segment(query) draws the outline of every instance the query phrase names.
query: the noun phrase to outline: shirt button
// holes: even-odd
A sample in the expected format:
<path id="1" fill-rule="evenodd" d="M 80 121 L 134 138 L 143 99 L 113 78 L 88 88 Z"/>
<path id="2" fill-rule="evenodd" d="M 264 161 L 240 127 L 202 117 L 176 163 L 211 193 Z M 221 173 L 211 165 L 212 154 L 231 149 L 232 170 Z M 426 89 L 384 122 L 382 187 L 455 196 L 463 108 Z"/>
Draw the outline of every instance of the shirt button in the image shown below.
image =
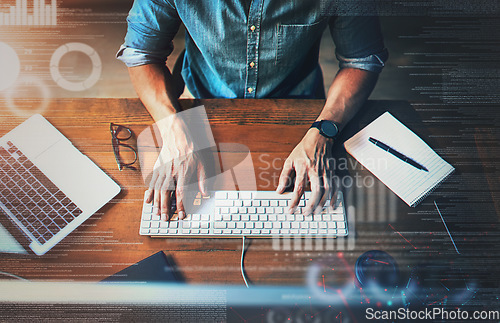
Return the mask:
<path id="1" fill-rule="evenodd" d="M 256 65 L 254 64 L 256 63 L 252 62 L 248 64 L 250 65 L 249 66 L 252 68 Z"/>
<path id="2" fill-rule="evenodd" d="M 250 28 L 251 31 L 254 32 L 256 28 L 255 25 L 252 25 Z"/>
<path id="3" fill-rule="evenodd" d="M 252 93 L 254 89 L 250 87 L 247 89 L 248 93 Z"/>

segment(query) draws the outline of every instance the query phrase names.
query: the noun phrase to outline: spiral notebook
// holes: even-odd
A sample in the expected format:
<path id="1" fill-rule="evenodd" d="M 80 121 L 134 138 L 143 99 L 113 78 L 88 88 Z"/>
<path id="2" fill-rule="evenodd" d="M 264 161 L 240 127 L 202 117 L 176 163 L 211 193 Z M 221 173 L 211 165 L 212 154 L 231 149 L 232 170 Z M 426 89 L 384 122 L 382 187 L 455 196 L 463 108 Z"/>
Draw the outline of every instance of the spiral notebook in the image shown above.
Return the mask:
<path id="1" fill-rule="evenodd" d="M 419 137 L 388 112 L 386 112 L 364 128 L 344 143 L 345 150 L 350 154 L 398 196 L 411 207 L 415 207 L 454 171 L 454 167 L 443 159 Z M 428 171 L 417 168 L 386 151 L 369 141 L 370 136 L 376 139 L 425 167 Z"/>

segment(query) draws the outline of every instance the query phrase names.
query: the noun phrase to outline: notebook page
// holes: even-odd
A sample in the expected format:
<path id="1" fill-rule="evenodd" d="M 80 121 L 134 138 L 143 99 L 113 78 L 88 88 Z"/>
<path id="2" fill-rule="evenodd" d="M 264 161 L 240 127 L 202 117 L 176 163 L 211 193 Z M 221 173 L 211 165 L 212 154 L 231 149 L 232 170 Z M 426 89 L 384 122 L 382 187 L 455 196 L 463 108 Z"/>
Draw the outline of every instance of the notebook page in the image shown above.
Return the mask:
<path id="1" fill-rule="evenodd" d="M 377 177 L 390 189 L 410 206 L 414 206 L 452 172 L 454 168 L 440 157 L 437 153 L 415 134 L 390 114 L 386 112 L 344 143 L 346 150 L 357 160 Z M 369 136 L 382 142 L 427 168 L 428 172 L 419 169 L 405 162 L 369 141 Z"/>

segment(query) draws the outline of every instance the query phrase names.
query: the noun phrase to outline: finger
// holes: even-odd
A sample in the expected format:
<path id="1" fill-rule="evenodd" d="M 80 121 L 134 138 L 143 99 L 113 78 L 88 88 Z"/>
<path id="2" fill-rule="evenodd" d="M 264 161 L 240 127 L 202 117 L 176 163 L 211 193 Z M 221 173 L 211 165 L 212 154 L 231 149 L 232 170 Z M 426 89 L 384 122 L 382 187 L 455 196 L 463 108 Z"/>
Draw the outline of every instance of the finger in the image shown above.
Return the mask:
<path id="1" fill-rule="evenodd" d="M 171 176 L 171 168 L 167 167 L 170 165 L 165 165 L 163 169 L 163 174 L 160 174 L 157 181 L 155 185 L 154 199 L 154 203 L 157 207 L 157 215 L 161 215 L 161 219 L 165 219 L 168 214 L 168 209 L 169 197 L 167 197 L 167 191 L 169 188 L 170 183 L 172 179 Z"/>
<path id="2" fill-rule="evenodd" d="M 204 196 L 208 196 L 207 187 L 207 177 L 205 168 L 203 163 L 199 161 L 198 166 L 198 181 L 199 189 L 202 195 Z"/>
<path id="3" fill-rule="evenodd" d="M 161 200 L 161 221 L 166 221 L 169 219 L 170 215 L 170 209 L 171 193 L 172 192 L 163 187 L 160 194 Z"/>
<path id="4" fill-rule="evenodd" d="M 316 208 L 319 204 L 323 194 L 323 190 L 321 181 L 318 175 L 317 171 L 312 168 L 308 170 L 308 174 L 309 180 L 311 184 L 311 194 L 309 199 L 304 210 L 305 215 L 309 215 L 313 213 Z"/>
<path id="5" fill-rule="evenodd" d="M 184 190 L 179 184 L 176 188 L 175 195 L 176 193 L 176 203 L 178 216 L 180 220 L 186 218 L 186 214 L 184 206 Z"/>
<path id="6" fill-rule="evenodd" d="M 314 211 L 315 214 L 321 212 L 327 200 L 331 198 L 332 187 L 331 180 L 332 180 L 330 174 L 332 173 L 328 171 L 326 171 L 323 175 L 321 179 L 323 184 L 323 192 L 322 197 L 318 205 Z"/>
<path id="7" fill-rule="evenodd" d="M 160 173 L 156 170 L 154 170 L 152 174 L 152 177 L 149 183 L 149 187 L 146 194 L 146 203 L 150 203 L 153 201 L 153 197 L 155 184 L 158 178 L 159 174 Z"/>
<path id="8" fill-rule="evenodd" d="M 178 174 L 178 176 L 175 195 L 176 193 L 176 203 L 178 216 L 181 220 L 185 218 L 186 216 L 184 205 L 186 179 L 187 174 L 188 176 L 188 172 L 187 170 L 184 172 L 182 172 Z"/>
<path id="9" fill-rule="evenodd" d="M 307 177 L 306 176 L 305 167 L 301 166 L 300 166 L 296 168 L 296 178 L 294 188 L 290 202 L 288 213 L 292 214 L 294 213 L 304 192 Z"/>
<path id="10" fill-rule="evenodd" d="M 153 214 L 158 215 L 160 215 L 161 206 L 160 201 L 161 203 L 161 191 L 159 187 L 157 190 L 156 186 L 154 190 L 153 205 Z"/>
<path id="11" fill-rule="evenodd" d="M 282 194 L 285 190 L 286 188 L 289 184 L 291 180 L 291 174 L 293 169 L 293 165 L 291 161 L 287 159 L 284 164 L 283 167 L 279 180 L 277 189 L 275 190 L 280 194 Z"/>

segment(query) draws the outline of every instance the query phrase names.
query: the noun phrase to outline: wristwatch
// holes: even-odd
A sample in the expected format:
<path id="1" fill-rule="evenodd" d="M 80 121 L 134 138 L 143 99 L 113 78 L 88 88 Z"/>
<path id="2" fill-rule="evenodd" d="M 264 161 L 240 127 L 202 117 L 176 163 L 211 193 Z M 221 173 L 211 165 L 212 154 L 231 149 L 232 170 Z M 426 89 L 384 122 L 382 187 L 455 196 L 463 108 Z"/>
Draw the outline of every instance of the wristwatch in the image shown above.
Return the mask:
<path id="1" fill-rule="evenodd" d="M 320 120 L 322 121 L 317 121 L 312 124 L 311 128 L 315 128 L 319 129 L 320 134 L 325 137 L 327 138 L 334 139 L 338 136 L 339 132 L 339 130 L 338 125 L 334 122 L 327 120 Z"/>

